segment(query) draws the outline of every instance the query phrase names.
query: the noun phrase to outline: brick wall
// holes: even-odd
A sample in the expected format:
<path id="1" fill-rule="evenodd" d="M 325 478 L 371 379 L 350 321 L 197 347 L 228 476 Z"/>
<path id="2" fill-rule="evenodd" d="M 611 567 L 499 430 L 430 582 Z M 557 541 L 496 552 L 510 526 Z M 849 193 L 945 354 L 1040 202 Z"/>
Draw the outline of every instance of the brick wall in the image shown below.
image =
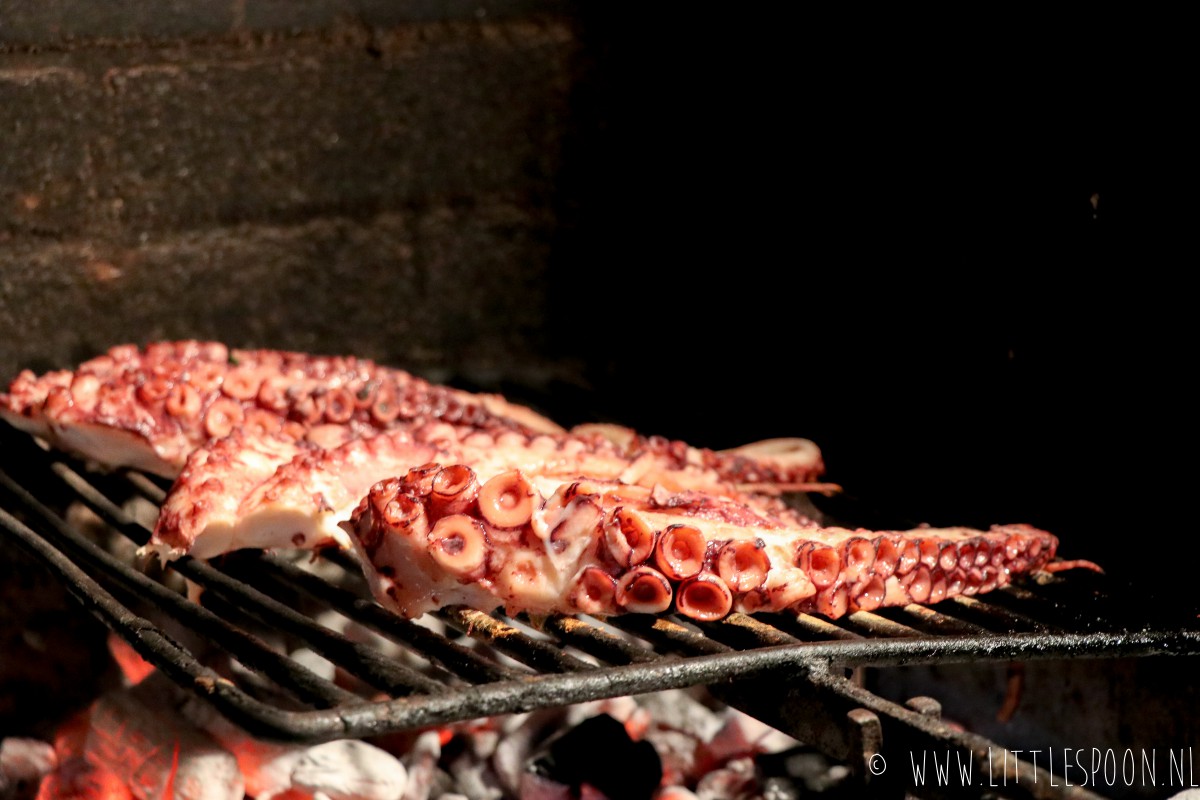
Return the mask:
<path id="1" fill-rule="evenodd" d="M 546 275 L 561 197 L 556 181 L 570 120 L 570 98 L 580 47 L 570 18 L 547 3 L 241 3 L 62 3 L 0 5 L 0 375 L 27 366 L 66 365 L 118 342 L 173 337 L 216 337 L 232 343 L 352 352 L 447 376 L 495 371 L 498 364 L 520 363 L 530 374 L 556 370 L 545 353 Z"/>

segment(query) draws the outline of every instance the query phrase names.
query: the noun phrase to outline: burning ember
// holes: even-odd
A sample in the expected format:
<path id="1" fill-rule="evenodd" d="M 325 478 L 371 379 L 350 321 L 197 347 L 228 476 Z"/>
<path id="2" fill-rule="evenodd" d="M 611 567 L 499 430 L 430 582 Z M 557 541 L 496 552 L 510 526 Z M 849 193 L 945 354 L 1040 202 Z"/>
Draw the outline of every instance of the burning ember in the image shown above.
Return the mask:
<path id="1" fill-rule="evenodd" d="M 766 786 L 775 785 L 774 797 L 796 796 L 797 776 L 785 774 L 788 757 L 802 752 L 795 741 L 748 716 L 710 701 L 702 691 L 670 691 L 636 697 L 624 697 L 386 737 L 374 741 L 342 740 L 313 745 L 284 744 L 254 738 L 154 671 L 124 643 L 114 639 L 109 646 L 127 684 L 104 695 L 59 728 L 53 744 L 27 739 L 4 739 L 0 764 L 0 797 L 61 798 L 228 800 L 464 800 L 734 800 L 763 796 Z M 821 761 L 819 781 L 834 786 L 846 772 Z"/>

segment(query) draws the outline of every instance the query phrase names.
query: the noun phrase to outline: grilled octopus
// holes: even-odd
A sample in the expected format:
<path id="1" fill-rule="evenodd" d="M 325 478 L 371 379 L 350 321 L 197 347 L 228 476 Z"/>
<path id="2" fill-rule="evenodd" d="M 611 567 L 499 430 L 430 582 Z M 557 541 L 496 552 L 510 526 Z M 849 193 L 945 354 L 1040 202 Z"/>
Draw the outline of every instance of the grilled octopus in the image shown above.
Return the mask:
<path id="1" fill-rule="evenodd" d="M 1056 553 L 1056 537 L 1026 525 L 997 526 L 988 531 L 954 528 L 875 532 L 818 526 L 773 497 L 731 485 L 712 469 L 644 456 L 632 460 L 612 441 L 573 435 L 467 432 L 444 423 L 408 430 L 393 430 L 324 450 L 305 448 L 281 438 L 233 436 L 197 451 L 166 500 L 150 547 L 169 558 L 184 552 L 206 557 L 240 547 L 337 546 L 355 549 L 379 603 L 409 617 L 452 603 L 535 613 L 657 613 L 671 609 L 700 620 L 719 619 L 732 611 L 812 611 L 834 618 L 849 612 L 991 591 L 1019 574 L 1043 568 Z"/>
<path id="2" fill-rule="evenodd" d="M 205 558 L 239 548 L 336 546 L 356 549 L 378 601 L 409 617 L 452 602 L 535 613 L 658 613 L 671 609 L 700 620 L 717 619 L 732 611 L 813 611 L 832 617 L 885 605 L 928 602 L 995 589 L 1022 573 L 1046 567 L 1057 547 L 1055 536 L 1025 525 L 877 532 L 821 527 L 788 508 L 777 496 L 782 490 L 811 488 L 824 470 L 820 450 L 805 439 L 777 439 L 718 452 L 611 425 L 586 425 L 570 430 L 498 396 L 463 393 L 366 360 L 267 350 L 232 350 L 213 342 L 184 341 L 119 347 L 70 371 L 20 374 L 0 400 L 0 417 L 58 447 L 109 467 L 130 466 L 175 479 L 148 548 L 168 559 L 184 554 Z"/>
<path id="3" fill-rule="evenodd" d="M 511 469 L 484 480 L 470 465 L 428 465 L 374 485 L 344 524 L 364 565 L 373 594 L 382 605 L 410 618 L 451 603 L 544 614 L 662 613 L 671 610 L 700 621 L 718 620 L 733 611 L 816 612 L 833 619 L 853 611 L 940 600 L 994 590 L 1019 574 L 1044 567 L 1054 556 L 1058 542 L 1052 534 L 1024 525 L 996 526 L 987 531 L 955 528 L 876 532 L 825 527 L 744 504 L 737 499 L 695 490 L 670 491 L 593 478 L 563 479 Z"/>

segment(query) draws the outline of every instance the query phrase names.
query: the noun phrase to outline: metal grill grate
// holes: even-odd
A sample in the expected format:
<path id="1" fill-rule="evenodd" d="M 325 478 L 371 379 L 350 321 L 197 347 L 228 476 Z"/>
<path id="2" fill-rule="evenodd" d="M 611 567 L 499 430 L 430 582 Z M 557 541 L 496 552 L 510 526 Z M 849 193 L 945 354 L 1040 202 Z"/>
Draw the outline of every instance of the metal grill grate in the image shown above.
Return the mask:
<path id="1" fill-rule="evenodd" d="M 207 563 L 184 557 L 170 567 L 204 592 L 199 604 L 111 554 L 66 519 L 68 505 L 82 503 L 119 534 L 141 545 L 150 533 L 122 507 L 131 496 L 160 503 L 164 487 L 138 472 L 97 473 L 7 427 L 0 425 L 0 528 L 51 567 L 83 605 L 175 682 L 197 693 L 252 734 L 278 739 L 312 741 L 369 736 L 462 720 L 623 695 L 706 684 L 721 698 L 859 768 L 885 742 L 953 748 L 976 755 L 995 745 L 940 723 L 935 702 L 905 708 L 877 697 L 846 680 L 840 668 L 996 660 L 1200 654 L 1197 608 L 1164 608 L 1141 591 L 1137 602 L 1102 576 L 1086 573 L 1032 580 L 979 597 L 959 597 L 932 607 L 912 606 L 851 614 L 835 623 L 810 615 L 733 615 L 718 623 L 698 624 L 671 616 L 628 615 L 604 621 L 556 615 L 537 624 L 461 607 L 443 609 L 432 627 L 401 619 L 373 603 L 352 559 L 339 554 L 325 559 L 319 574 L 277 555 L 241 552 Z M 301 643 L 355 678 L 361 693 L 327 680 L 264 640 L 263 631 Z M 314 610 L 332 610 L 399 645 L 403 659 L 316 622 Z M 218 672 L 202 659 L 215 651 L 237 662 L 240 670 Z M 184 631 L 206 646 L 186 645 L 166 634 L 167 629 Z M 1026 776 L 1043 776 L 1038 792 L 1045 792 L 1047 774 L 1028 766 Z M 755 690 L 759 681 L 789 689 Z"/>

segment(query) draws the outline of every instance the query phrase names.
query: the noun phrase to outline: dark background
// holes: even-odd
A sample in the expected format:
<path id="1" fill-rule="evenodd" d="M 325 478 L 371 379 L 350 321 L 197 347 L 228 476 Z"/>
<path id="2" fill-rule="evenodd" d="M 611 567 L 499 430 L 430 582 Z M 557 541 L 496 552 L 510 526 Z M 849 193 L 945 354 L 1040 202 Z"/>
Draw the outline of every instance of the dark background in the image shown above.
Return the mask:
<path id="1" fill-rule="evenodd" d="M 995 20 L 990 31 L 889 31 L 885 21 L 836 26 L 719 15 L 651 18 L 631 27 L 614 15 L 586 20 L 597 62 L 586 95 L 602 118 L 588 123 L 566 175 L 580 203 L 560 272 L 555 341 L 564 353 L 586 354 L 597 414 L 714 447 L 774 436 L 805 435 L 823 446 L 831 479 L 879 513 L 870 520 L 974 525 L 1026 521 L 1061 534 L 1062 554 L 1145 576 L 1154 553 L 1196 554 L 1179 473 L 1187 461 L 1190 314 L 1177 270 L 1185 224 L 1177 85 L 1166 48 L 1153 53 L 1130 46 L 1134 31 L 1113 40 L 1081 27 L 1048 33 L 1022 20 Z M 1133 552 L 1117 544 L 1133 537 L 1147 543 Z"/>

